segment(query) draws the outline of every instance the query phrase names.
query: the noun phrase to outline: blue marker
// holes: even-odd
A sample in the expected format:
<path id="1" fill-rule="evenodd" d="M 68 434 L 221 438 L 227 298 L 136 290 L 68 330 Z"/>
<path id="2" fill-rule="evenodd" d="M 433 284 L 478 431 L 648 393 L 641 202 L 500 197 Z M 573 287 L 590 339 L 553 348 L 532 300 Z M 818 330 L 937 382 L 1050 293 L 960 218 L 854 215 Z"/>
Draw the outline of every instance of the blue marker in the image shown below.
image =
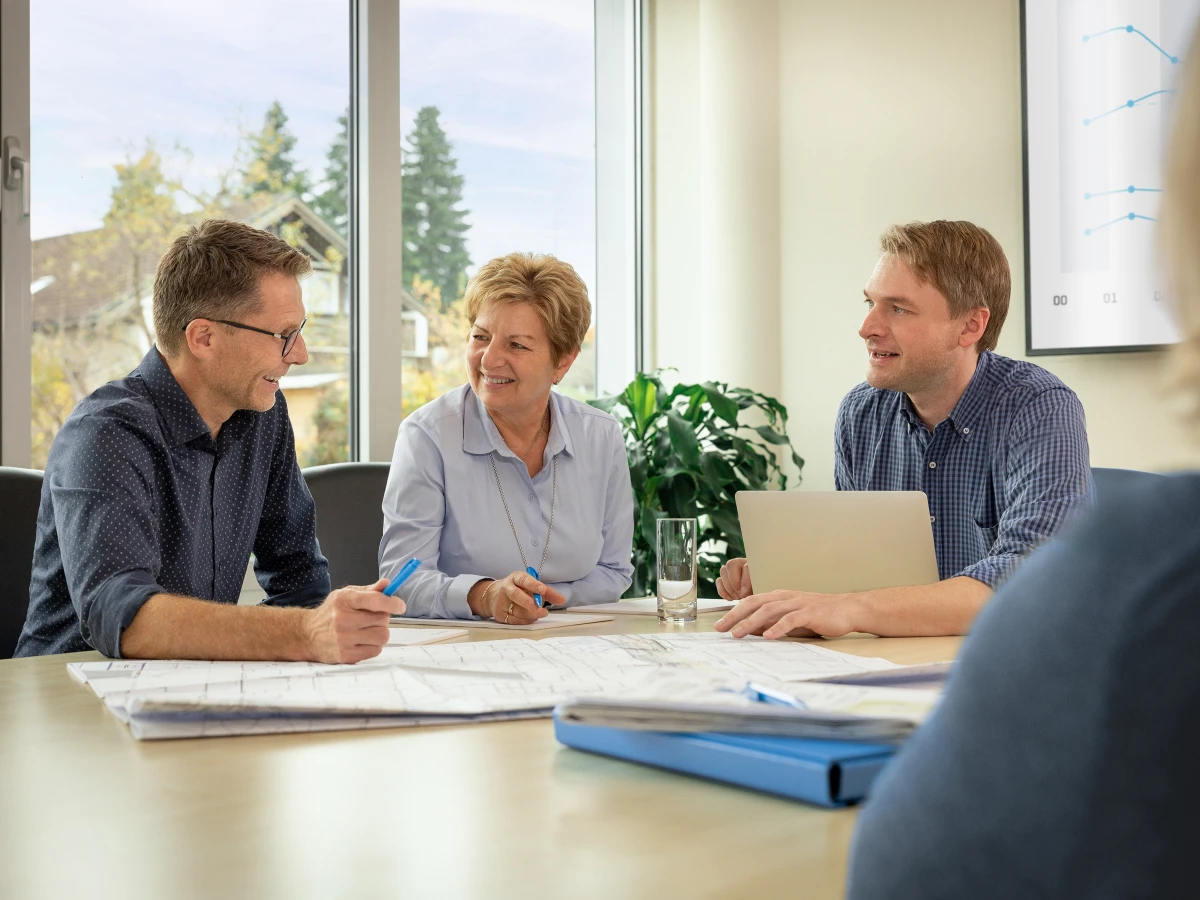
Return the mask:
<path id="1" fill-rule="evenodd" d="M 808 708 L 804 702 L 793 696 L 764 686 L 753 682 L 748 682 L 744 691 L 751 699 L 770 704 L 781 705 L 802 710 Z"/>
<path id="2" fill-rule="evenodd" d="M 382 593 L 388 596 L 393 596 L 397 591 L 420 566 L 420 560 L 415 558 L 409 560 L 387 586 Z"/>
<path id="3" fill-rule="evenodd" d="M 526 569 L 527 574 L 540 581 L 540 577 L 536 569 L 531 566 L 527 566 Z M 533 596 L 538 607 L 542 607 L 544 605 L 542 595 L 535 593 Z"/>

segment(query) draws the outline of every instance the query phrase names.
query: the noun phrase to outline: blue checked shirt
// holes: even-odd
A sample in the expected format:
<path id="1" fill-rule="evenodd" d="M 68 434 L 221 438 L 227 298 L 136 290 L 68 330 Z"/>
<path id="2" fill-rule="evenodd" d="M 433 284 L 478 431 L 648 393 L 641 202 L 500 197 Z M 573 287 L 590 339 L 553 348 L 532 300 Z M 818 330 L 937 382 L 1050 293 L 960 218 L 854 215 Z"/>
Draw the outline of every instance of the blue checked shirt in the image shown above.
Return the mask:
<path id="1" fill-rule="evenodd" d="M 835 434 L 835 486 L 840 490 L 904 490 L 925 492 L 928 497 L 940 578 L 967 575 L 995 589 L 1017 568 L 1021 560 L 1089 503 L 1091 495 L 1090 461 L 1083 408 L 1075 394 L 1056 377 L 1039 366 L 986 352 L 981 354 L 975 374 L 950 415 L 930 432 L 921 421 L 906 394 L 860 384 L 845 397 L 838 412 Z"/>

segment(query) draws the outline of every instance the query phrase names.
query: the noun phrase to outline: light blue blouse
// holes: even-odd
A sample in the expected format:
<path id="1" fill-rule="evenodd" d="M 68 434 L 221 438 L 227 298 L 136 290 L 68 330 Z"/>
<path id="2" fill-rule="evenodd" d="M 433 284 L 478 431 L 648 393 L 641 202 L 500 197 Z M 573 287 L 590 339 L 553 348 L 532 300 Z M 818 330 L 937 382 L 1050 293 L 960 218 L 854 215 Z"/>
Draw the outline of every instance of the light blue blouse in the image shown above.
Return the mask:
<path id="1" fill-rule="evenodd" d="M 468 590 L 482 578 L 501 578 L 524 567 L 490 462 L 494 460 L 507 503 L 529 565 L 539 567 L 551 521 L 553 460 L 557 460 L 557 501 L 542 580 L 563 594 L 570 606 L 616 601 L 632 583 L 633 498 L 625 448 L 619 424 L 608 414 L 552 391 L 551 424 L 542 470 L 532 480 L 524 463 L 507 447 L 476 394 L 466 384 L 421 407 L 401 423 L 383 502 L 384 532 L 379 551 L 380 578 L 391 578 L 409 558 L 419 558 L 423 564 L 398 592 L 407 603 L 407 615 L 438 618 L 474 618 L 467 602 Z"/>

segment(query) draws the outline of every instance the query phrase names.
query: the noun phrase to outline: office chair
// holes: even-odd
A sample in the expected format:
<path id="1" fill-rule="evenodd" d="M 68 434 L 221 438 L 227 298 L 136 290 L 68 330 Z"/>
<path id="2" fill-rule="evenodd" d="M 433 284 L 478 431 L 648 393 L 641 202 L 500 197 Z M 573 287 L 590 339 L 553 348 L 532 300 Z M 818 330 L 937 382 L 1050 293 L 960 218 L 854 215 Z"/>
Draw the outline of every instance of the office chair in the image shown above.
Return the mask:
<path id="1" fill-rule="evenodd" d="M 383 530 L 382 501 L 390 464 L 381 462 L 352 462 L 317 466 L 302 470 L 302 474 L 314 499 L 316 510 L 316 532 L 321 551 L 328 560 L 331 584 L 334 589 L 347 585 L 370 585 L 379 579 L 378 552 Z"/>
<path id="2" fill-rule="evenodd" d="M 0 576 L 0 659 L 11 659 L 28 612 L 32 561 L 43 476 L 42 471 L 0 466 Z"/>
<path id="3" fill-rule="evenodd" d="M 1124 487 L 1153 486 L 1157 480 L 1163 477 L 1161 474 L 1136 470 L 1112 468 L 1093 467 L 1091 471 L 1095 487 L 1097 502 L 1104 502 L 1112 492 L 1119 490 Z"/>

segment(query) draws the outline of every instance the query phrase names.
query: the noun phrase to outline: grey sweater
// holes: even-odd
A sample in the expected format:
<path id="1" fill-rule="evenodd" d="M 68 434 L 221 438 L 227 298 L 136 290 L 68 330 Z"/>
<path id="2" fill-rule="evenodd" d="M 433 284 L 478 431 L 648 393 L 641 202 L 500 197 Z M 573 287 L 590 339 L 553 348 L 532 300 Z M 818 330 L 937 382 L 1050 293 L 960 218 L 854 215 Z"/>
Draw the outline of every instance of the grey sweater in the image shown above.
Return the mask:
<path id="1" fill-rule="evenodd" d="M 881 778 L 860 817 L 851 852 L 848 895 L 853 900 L 933 898 L 1155 898 L 1200 896 L 1196 861 L 1200 852 L 1200 474 L 1170 476 L 1149 489 L 1117 491 L 1070 534 L 1038 550 L 989 603 L 966 642 L 942 706 L 908 743 Z"/>

